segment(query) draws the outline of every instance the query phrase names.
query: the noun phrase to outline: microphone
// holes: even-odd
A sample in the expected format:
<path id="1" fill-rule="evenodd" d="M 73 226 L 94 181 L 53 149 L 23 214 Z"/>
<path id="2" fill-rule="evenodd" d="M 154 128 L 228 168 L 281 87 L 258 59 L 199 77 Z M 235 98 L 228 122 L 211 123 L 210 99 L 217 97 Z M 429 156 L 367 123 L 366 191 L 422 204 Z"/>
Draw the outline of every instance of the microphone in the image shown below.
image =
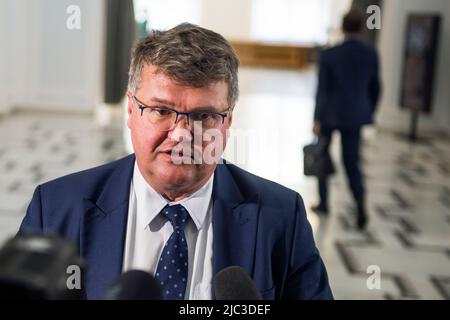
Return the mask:
<path id="1" fill-rule="evenodd" d="M 241 267 L 237 266 L 231 266 L 224 269 L 217 273 L 214 280 L 215 294 L 217 300 L 263 300 L 253 281 L 245 271 Z"/>
<path id="2" fill-rule="evenodd" d="M 148 273 L 141 270 L 131 270 L 122 274 L 108 291 L 105 297 L 105 300 L 161 300 L 161 290 L 159 285 L 155 279 Z"/>
<path id="3" fill-rule="evenodd" d="M 81 283 L 83 265 L 76 246 L 72 243 L 55 235 L 43 235 L 23 234 L 10 239 L 5 244 L 0 250 L 0 299 L 41 300 L 80 300 L 84 298 L 84 293 Z"/>

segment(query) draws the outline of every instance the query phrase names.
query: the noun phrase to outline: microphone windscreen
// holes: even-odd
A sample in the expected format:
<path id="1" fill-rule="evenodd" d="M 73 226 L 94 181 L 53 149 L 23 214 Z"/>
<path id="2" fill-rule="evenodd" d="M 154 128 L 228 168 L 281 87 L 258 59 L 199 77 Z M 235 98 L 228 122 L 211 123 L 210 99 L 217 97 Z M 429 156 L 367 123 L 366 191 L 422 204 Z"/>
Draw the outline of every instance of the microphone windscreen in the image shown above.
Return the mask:
<path id="1" fill-rule="evenodd" d="M 262 298 L 254 283 L 247 273 L 240 267 L 236 266 L 232 266 L 224 269 L 217 273 L 214 280 L 215 294 L 217 300 L 262 300 Z"/>
<path id="2" fill-rule="evenodd" d="M 55 234 L 38 234 L 24 232 L 10 239 L 0 248 L 0 299 L 29 300 L 80 300 L 86 298 L 81 280 L 83 277 L 84 263 L 79 255 L 77 245 Z"/>
<path id="3" fill-rule="evenodd" d="M 154 278 L 147 272 L 140 270 L 131 270 L 122 274 L 108 291 L 105 298 L 107 300 L 161 300 L 161 291 L 160 287 Z"/>

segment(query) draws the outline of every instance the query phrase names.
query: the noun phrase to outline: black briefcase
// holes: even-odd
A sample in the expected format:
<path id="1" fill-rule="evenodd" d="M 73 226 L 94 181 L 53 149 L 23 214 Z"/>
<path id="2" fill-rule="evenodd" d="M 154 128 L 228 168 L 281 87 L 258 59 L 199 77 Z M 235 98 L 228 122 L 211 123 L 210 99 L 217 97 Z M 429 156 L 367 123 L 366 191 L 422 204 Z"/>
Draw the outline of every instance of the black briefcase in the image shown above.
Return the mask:
<path id="1" fill-rule="evenodd" d="M 318 140 L 308 145 L 304 146 L 303 150 L 304 160 L 304 176 L 313 176 L 321 178 L 334 174 L 336 172 L 335 167 L 332 160 L 327 147 L 328 142 L 326 138 L 319 138 Z"/>

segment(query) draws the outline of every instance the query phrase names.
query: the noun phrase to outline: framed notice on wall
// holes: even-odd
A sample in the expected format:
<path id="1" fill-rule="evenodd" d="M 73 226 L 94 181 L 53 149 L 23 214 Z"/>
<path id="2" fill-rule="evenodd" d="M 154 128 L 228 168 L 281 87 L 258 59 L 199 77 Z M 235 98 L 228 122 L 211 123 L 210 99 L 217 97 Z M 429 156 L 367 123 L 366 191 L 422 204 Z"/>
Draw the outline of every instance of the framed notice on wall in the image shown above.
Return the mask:
<path id="1" fill-rule="evenodd" d="M 441 21 L 440 15 L 418 14 L 412 14 L 408 16 L 405 40 L 404 57 L 403 72 L 400 99 L 400 105 L 402 108 L 409 109 L 415 112 L 431 113 L 435 70 L 437 63 L 437 55 Z"/>

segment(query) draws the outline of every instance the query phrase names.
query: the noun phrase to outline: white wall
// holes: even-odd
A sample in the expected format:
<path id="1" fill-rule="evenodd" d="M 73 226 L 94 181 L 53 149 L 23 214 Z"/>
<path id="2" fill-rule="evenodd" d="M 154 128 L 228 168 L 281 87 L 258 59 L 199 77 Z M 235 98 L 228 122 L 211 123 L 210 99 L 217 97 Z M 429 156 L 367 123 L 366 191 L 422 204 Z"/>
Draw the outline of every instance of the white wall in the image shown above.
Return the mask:
<path id="1" fill-rule="evenodd" d="M 12 1 L 6 0 L 0 0 L 0 71 L 0 114 L 9 110 L 12 103 L 12 85 L 11 81 L 12 75 L 11 65 L 9 62 L 12 58 L 12 50 L 11 48 L 13 39 L 12 35 L 8 31 L 13 22 L 9 13 L 12 9 Z"/>
<path id="2" fill-rule="evenodd" d="M 328 32 L 329 38 L 329 45 L 333 45 L 343 40 L 343 35 L 341 25 L 342 27 L 342 18 L 349 10 L 351 8 L 352 0 L 331 0 L 330 7 L 330 23 Z"/>
<path id="3" fill-rule="evenodd" d="M 235 40 L 251 40 L 252 7 L 258 3 L 258 0 L 201 0 L 201 26 L 209 28 L 223 35 L 228 39 Z M 340 28 L 342 16 L 351 7 L 351 0 L 330 0 L 330 10 L 329 14 L 330 24 L 330 32 L 331 42 L 334 43 L 340 39 Z M 273 23 L 270 16 L 267 16 L 267 24 Z M 275 0 L 273 0 L 274 7 L 281 5 Z"/>
<path id="4" fill-rule="evenodd" d="M 250 40 L 250 28 L 252 11 L 252 0 L 202 0 L 201 6 L 202 10 L 201 19 L 201 24 L 203 27 L 211 29 L 223 35 L 228 39 L 237 40 Z"/>
<path id="5" fill-rule="evenodd" d="M 408 111 L 399 109 L 399 97 L 403 64 L 403 55 L 404 37 L 407 15 L 412 12 L 440 13 L 443 17 L 441 29 L 440 46 L 438 53 L 438 62 L 436 70 L 433 111 L 430 116 L 421 116 L 419 123 L 419 130 L 425 131 L 432 130 L 446 130 L 450 132 L 450 92 L 449 88 L 450 78 L 450 2 L 446 0 L 389 0 L 384 2 L 382 12 L 382 28 L 380 36 L 380 54 L 382 66 L 383 93 L 378 120 L 380 126 L 404 131 L 409 129 L 410 115 Z"/>
<path id="6" fill-rule="evenodd" d="M 91 1 L 87 0 L 0 0 L 1 24 L 0 38 L 2 43 L 0 52 L 0 63 L 2 91 L 0 95 L 9 97 L 0 109 L 5 110 L 15 107 L 21 107 L 35 109 L 49 109 L 68 110 L 78 112 L 88 112 L 93 111 L 101 96 L 103 68 L 104 28 L 104 0 Z M 81 30 L 69 30 L 66 25 L 69 15 L 66 11 L 69 5 L 78 5 L 81 10 Z M 3 87 L 5 83 L 10 85 Z"/>

